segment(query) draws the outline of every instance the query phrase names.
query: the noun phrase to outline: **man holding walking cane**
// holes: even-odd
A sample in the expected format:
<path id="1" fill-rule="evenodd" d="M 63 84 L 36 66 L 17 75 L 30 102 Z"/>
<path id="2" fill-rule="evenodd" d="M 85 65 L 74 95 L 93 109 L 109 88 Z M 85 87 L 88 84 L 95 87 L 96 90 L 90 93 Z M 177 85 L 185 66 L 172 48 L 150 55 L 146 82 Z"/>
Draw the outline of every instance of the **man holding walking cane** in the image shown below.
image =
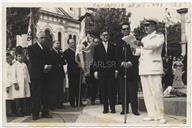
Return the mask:
<path id="1" fill-rule="evenodd" d="M 134 36 L 132 35 L 130 35 L 130 25 L 129 23 L 125 23 L 121 25 L 121 29 L 123 36 L 123 38 L 118 42 L 117 47 L 118 57 L 119 77 L 120 92 L 122 101 L 122 112 L 119 114 L 125 114 L 129 113 L 129 101 L 131 104 L 132 113 L 135 115 L 140 115 L 138 111 L 138 99 L 137 95 L 138 87 L 138 57 L 133 56 L 131 49 L 132 45 L 132 41 L 136 40 Z M 126 123 L 126 118 L 125 121 Z"/>

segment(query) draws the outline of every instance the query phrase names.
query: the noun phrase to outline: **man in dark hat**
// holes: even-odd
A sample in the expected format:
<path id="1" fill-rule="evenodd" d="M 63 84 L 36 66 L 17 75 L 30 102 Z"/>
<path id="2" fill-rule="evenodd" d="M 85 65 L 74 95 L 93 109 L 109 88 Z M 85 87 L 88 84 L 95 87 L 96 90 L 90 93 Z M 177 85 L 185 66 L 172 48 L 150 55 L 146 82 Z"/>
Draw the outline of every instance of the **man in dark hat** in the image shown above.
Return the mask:
<path id="1" fill-rule="evenodd" d="M 144 118 L 145 121 L 159 120 L 160 123 L 166 123 L 166 121 L 164 115 L 163 95 L 162 94 L 162 85 L 161 81 L 163 72 L 163 64 L 161 56 L 162 49 L 164 41 L 164 35 L 160 33 L 157 33 L 156 28 L 157 21 L 153 20 L 154 19 L 144 20 L 143 24 L 146 35 L 146 36 L 142 38 L 141 42 L 138 42 L 138 48 L 136 48 L 135 55 L 140 55 L 139 62 L 139 73 L 143 90 L 144 99 L 148 114 L 148 117 Z"/>

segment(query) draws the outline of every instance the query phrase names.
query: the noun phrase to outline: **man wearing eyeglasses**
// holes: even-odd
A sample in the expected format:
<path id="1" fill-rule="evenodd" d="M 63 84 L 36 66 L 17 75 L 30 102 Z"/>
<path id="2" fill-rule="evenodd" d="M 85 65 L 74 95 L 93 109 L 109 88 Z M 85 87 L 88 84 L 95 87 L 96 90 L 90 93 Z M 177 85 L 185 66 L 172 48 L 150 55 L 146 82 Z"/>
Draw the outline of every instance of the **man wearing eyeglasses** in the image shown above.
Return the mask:
<path id="1" fill-rule="evenodd" d="M 163 67 L 161 55 L 162 50 L 164 41 L 164 35 L 160 33 L 159 34 L 156 30 L 157 21 L 152 19 L 148 19 L 143 22 L 144 30 L 146 34 L 146 36 L 142 38 L 141 42 L 138 42 L 138 44 L 139 48 L 136 49 L 135 54 L 136 55 L 140 55 L 139 62 L 139 75 L 140 75 L 143 92 L 145 104 L 148 113 L 148 117 L 147 117 L 142 120 L 146 121 L 150 121 L 157 120 L 161 123 L 166 123 L 166 121 L 164 117 L 164 109 L 163 100 L 162 89 L 162 85 L 161 81 L 163 72 Z"/>
<path id="2" fill-rule="evenodd" d="M 131 49 L 132 43 L 133 43 L 132 41 L 136 40 L 134 36 L 132 35 L 130 35 L 130 25 L 129 23 L 125 23 L 121 25 L 121 31 L 123 35 L 123 36 L 119 42 L 118 40 L 117 47 L 117 52 L 118 58 L 117 56 L 118 61 L 119 73 L 118 81 L 119 81 L 120 94 L 122 106 L 122 111 L 120 114 L 130 113 L 129 112 L 129 102 L 131 105 L 132 113 L 135 115 L 140 115 L 138 111 L 138 99 L 137 95 L 138 89 L 138 57 L 133 56 Z"/>
<path id="3" fill-rule="evenodd" d="M 115 93 L 116 85 L 113 83 L 115 83 L 115 79 L 117 76 L 117 75 L 115 71 L 116 67 L 116 49 L 115 45 L 111 42 L 109 40 L 109 32 L 108 34 L 107 30 L 104 30 L 100 33 L 100 36 L 101 40 L 103 41 L 96 46 L 95 45 L 94 51 L 93 64 L 94 74 L 95 80 L 96 78 L 99 82 L 100 87 L 101 89 L 101 93 L 103 105 L 104 109 L 103 108 L 103 113 L 105 114 L 109 112 L 109 107 L 110 105 L 111 113 L 116 113 L 115 108 Z"/>

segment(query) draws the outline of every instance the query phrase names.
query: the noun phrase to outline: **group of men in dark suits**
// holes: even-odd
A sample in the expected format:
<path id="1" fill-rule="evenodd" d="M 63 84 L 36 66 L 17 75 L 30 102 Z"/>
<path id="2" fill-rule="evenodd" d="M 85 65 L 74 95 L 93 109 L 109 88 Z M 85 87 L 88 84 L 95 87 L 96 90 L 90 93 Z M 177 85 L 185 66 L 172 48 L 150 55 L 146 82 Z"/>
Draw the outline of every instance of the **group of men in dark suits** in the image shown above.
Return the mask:
<path id="1" fill-rule="evenodd" d="M 101 88 L 101 93 L 103 105 L 103 113 L 108 113 L 109 111 L 109 107 L 110 105 L 111 113 L 116 113 L 115 107 L 116 101 L 117 88 L 120 88 L 120 94 L 122 106 L 122 110 L 121 114 L 128 113 L 129 111 L 129 103 L 131 103 L 131 105 L 132 111 L 134 115 L 139 115 L 138 108 L 138 100 L 137 96 L 138 86 L 138 78 L 139 80 L 138 71 L 138 57 L 133 56 L 130 46 L 126 44 L 126 42 L 121 39 L 116 42 L 111 42 L 110 39 L 109 34 L 107 30 L 104 30 L 100 33 L 101 43 L 97 45 L 94 49 L 94 58 L 93 56 L 94 64 L 93 62 L 94 75 L 95 79 L 98 79 L 100 88 Z M 122 32 L 123 36 L 126 36 L 130 34 L 130 26 L 128 23 L 122 25 Z M 114 81 L 118 81 L 119 84 L 115 84 L 116 82 Z"/>
<path id="2" fill-rule="evenodd" d="M 81 100 L 79 104 L 79 85 L 81 80 L 80 77 L 80 68 L 75 61 L 75 55 L 76 45 L 74 39 L 69 39 L 68 42 L 69 48 L 63 53 L 60 52 L 61 45 L 59 41 L 54 41 L 51 48 L 46 45 L 46 37 L 45 33 L 41 33 L 37 36 L 36 43 L 28 47 L 30 61 L 31 63 L 30 75 L 31 77 L 31 86 L 32 108 L 32 114 L 33 120 L 37 120 L 39 118 L 40 110 L 42 113 L 42 117 L 49 118 L 53 117 L 49 114 L 49 109 L 64 108 L 63 103 L 64 98 L 63 89 L 64 76 L 63 65 L 67 63 L 68 76 L 69 80 L 69 101 L 71 106 L 74 107 L 78 105 L 78 104 L 83 105 Z M 116 101 L 116 95 L 118 86 L 119 86 L 122 106 L 122 110 L 121 114 L 128 113 L 129 111 L 128 103 L 131 103 L 132 113 L 139 116 L 138 109 L 138 100 L 137 96 L 138 84 L 138 58 L 132 55 L 130 46 L 125 43 L 122 39 L 117 42 L 111 42 L 108 31 L 103 30 L 100 35 L 101 42 L 94 48 L 94 52 L 92 69 L 94 78 L 99 81 L 99 86 L 101 89 L 101 93 L 102 101 L 104 108 L 103 113 L 109 113 L 109 105 L 112 113 L 116 113 L 115 107 Z M 130 24 L 123 24 L 121 30 L 124 36 L 129 35 L 130 31 Z M 114 84 L 118 79 L 119 85 Z"/>
<path id="3" fill-rule="evenodd" d="M 68 44 L 69 44 L 69 48 L 63 53 L 61 51 L 61 45 L 59 41 L 53 41 L 51 47 L 47 43 L 47 37 L 44 32 L 39 34 L 38 36 L 37 34 L 36 43 L 28 47 L 30 61 L 31 63 L 30 73 L 31 79 L 31 88 L 32 110 L 32 116 L 33 120 L 35 120 L 39 119 L 39 115 L 41 111 L 41 117 L 48 118 L 52 118 L 52 116 L 49 111 L 49 110 L 53 110 L 57 108 L 64 108 L 65 106 L 63 105 L 64 99 L 64 80 L 65 76 L 64 74 L 63 65 L 68 64 L 67 68 L 68 72 L 69 84 L 69 98 L 70 104 L 72 107 L 76 107 L 78 105 L 79 101 L 79 87 L 78 89 L 80 82 L 80 68 L 76 62 L 75 61 L 75 47 L 76 45 L 74 40 L 73 39 L 69 39 Z M 80 102 L 80 105 L 83 106 L 82 102 Z"/>

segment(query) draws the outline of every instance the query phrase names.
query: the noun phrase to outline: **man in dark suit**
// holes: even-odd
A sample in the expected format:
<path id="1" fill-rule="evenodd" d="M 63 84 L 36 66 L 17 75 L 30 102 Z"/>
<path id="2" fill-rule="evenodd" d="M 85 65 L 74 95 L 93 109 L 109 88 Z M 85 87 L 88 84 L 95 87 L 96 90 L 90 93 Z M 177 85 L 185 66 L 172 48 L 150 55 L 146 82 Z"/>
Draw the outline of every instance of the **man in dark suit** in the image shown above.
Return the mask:
<path id="1" fill-rule="evenodd" d="M 46 37 L 44 33 L 40 33 L 37 38 L 36 43 L 28 47 L 30 61 L 31 63 L 31 68 L 29 72 L 30 73 L 31 83 L 31 91 L 32 109 L 32 116 L 33 120 L 37 120 L 39 117 L 39 113 L 41 110 L 42 95 L 44 93 L 43 90 L 45 87 L 43 86 L 45 86 L 43 82 L 44 82 L 44 71 L 46 72 L 50 70 L 51 69 L 51 65 L 46 65 L 46 52 L 45 47 L 44 47 L 46 42 L 45 41 Z M 50 118 L 52 117 L 49 113 L 47 104 L 44 102 L 43 104 L 42 117 Z"/>
<path id="2" fill-rule="evenodd" d="M 64 51 L 63 55 L 63 59 L 66 60 L 67 64 L 67 68 L 69 83 L 69 100 L 71 107 L 75 107 L 78 106 L 79 93 L 80 81 L 81 81 L 80 78 L 80 68 L 76 62 L 75 59 L 75 53 L 76 47 L 75 40 L 73 39 L 69 39 L 68 42 L 69 48 L 65 51 Z M 80 99 L 80 106 L 84 106 L 81 101 Z"/>
<path id="3" fill-rule="evenodd" d="M 128 113 L 129 111 L 129 101 L 131 104 L 131 108 L 134 115 L 139 115 L 138 108 L 138 99 L 137 95 L 138 89 L 138 83 L 139 79 L 138 70 L 138 57 L 133 56 L 131 49 L 129 44 L 125 43 L 127 42 L 122 39 L 117 43 L 117 53 L 119 72 L 119 82 L 121 98 L 122 107 L 122 111 L 120 114 Z M 129 36 L 130 32 L 130 24 L 128 23 L 124 23 L 126 24 L 122 24 L 121 29 L 123 36 L 124 37 Z M 126 109 L 125 106 L 125 97 L 126 99 Z M 126 83 L 125 81 L 126 79 Z"/>
<path id="4" fill-rule="evenodd" d="M 94 61 L 93 65 L 94 69 L 94 77 L 99 80 L 99 84 L 101 88 L 102 101 L 103 103 L 104 108 L 103 113 L 108 113 L 109 111 L 109 104 L 110 104 L 111 113 L 115 113 L 115 94 L 116 85 L 114 84 L 115 78 L 116 60 L 116 52 L 115 45 L 110 42 L 109 41 L 109 36 L 108 32 L 104 30 L 105 31 L 101 32 L 100 37 L 102 41 L 102 43 L 98 44 L 94 49 L 94 58 L 93 56 Z M 109 99 L 109 103 L 108 102 Z"/>
<path id="5" fill-rule="evenodd" d="M 64 108 L 63 101 L 64 103 L 64 74 L 63 65 L 65 64 L 65 60 L 64 62 L 63 58 L 60 48 L 61 50 L 61 47 L 60 42 L 56 40 L 56 41 L 53 42 L 52 47 L 49 53 L 49 58 L 48 56 L 49 64 L 53 65 L 52 66 L 52 69 L 48 72 L 46 73 L 46 77 L 45 82 L 47 86 L 47 93 L 50 95 L 47 95 L 47 96 L 49 100 L 49 104 L 51 109 L 60 108 Z"/>

